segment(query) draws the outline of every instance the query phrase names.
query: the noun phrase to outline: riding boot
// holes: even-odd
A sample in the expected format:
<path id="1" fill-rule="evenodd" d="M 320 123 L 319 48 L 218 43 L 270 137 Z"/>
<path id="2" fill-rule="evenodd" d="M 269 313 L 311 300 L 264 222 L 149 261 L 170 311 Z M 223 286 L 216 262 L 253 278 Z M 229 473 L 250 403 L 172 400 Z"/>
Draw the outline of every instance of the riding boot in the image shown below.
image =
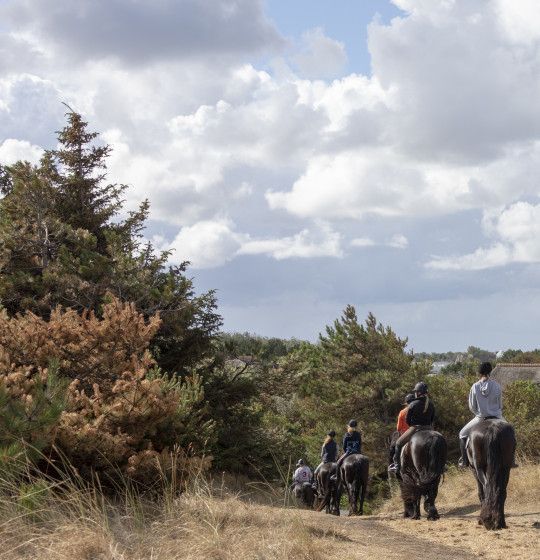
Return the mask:
<path id="1" fill-rule="evenodd" d="M 460 438 L 459 440 L 460 446 L 461 456 L 458 462 L 458 466 L 461 468 L 465 468 L 470 466 L 470 465 L 467 452 L 467 438 Z"/>

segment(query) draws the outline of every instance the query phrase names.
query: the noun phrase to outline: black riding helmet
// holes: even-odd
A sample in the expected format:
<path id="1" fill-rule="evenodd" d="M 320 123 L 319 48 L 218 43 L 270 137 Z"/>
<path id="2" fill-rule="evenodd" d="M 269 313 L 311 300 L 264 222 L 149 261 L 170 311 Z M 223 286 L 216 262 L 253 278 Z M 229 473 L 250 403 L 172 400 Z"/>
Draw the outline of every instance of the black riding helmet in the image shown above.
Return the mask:
<path id="1" fill-rule="evenodd" d="M 421 381 L 422 382 L 419 382 L 415 385 L 414 390 L 415 394 L 423 395 L 427 394 L 428 390 L 428 387 L 426 383 Z"/>
<path id="2" fill-rule="evenodd" d="M 302 466 L 304 465 L 304 461 L 301 457 L 301 459 L 299 459 L 296 465 L 298 467 Z"/>
<path id="3" fill-rule="evenodd" d="M 327 435 L 332 438 L 336 436 L 336 432 L 334 430 L 330 430 L 332 431 L 329 431 Z"/>
<path id="4" fill-rule="evenodd" d="M 407 394 L 404 400 L 404 404 L 410 404 L 414 399 L 415 401 L 415 397 L 414 393 L 410 393 L 408 394 Z"/>
<path id="5" fill-rule="evenodd" d="M 356 425 L 358 425 L 356 420 L 352 419 L 351 419 L 348 424 L 348 426 L 354 428 L 358 426 Z"/>

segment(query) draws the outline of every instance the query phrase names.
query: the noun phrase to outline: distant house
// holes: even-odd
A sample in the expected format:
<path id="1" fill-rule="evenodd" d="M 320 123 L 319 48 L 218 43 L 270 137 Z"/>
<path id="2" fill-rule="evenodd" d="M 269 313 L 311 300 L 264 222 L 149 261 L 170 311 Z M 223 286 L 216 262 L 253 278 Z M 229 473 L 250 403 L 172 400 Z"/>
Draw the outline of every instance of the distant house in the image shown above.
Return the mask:
<path id="1" fill-rule="evenodd" d="M 448 361 L 436 361 L 432 363 L 431 370 L 430 374 L 439 374 L 443 368 L 447 366 L 452 364 L 454 362 Z"/>
<path id="2" fill-rule="evenodd" d="M 517 363 L 499 363 L 493 370 L 491 376 L 504 386 L 513 381 L 521 380 L 532 381 L 540 385 L 540 363 L 525 364 Z"/>

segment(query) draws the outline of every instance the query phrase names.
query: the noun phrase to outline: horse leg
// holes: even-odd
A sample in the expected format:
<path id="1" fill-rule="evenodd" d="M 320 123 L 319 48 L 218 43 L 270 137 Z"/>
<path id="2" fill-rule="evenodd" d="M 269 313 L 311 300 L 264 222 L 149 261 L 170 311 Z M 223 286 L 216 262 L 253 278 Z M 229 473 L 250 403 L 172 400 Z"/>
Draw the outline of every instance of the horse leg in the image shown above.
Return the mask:
<path id="1" fill-rule="evenodd" d="M 424 499 L 424 508 L 427 514 L 427 520 L 438 520 L 440 517 L 436 508 L 435 503 L 436 498 L 438 493 L 438 481 L 430 487 Z"/>
<path id="2" fill-rule="evenodd" d="M 355 515 L 356 511 L 357 503 L 357 498 L 354 486 L 354 482 L 352 483 L 347 483 L 348 496 L 349 500 L 349 516 L 351 516 Z"/>
<path id="3" fill-rule="evenodd" d="M 366 491 L 367 483 L 366 481 L 362 481 L 361 488 L 360 500 L 360 504 L 359 515 L 363 515 L 363 509 Z"/>
<path id="4" fill-rule="evenodd" d="M 479 477 L 476 476 L 477 486 L 478 490 L 478 494 L 479 500 L 482 505 L 483 502 L 485 497 L 484 492 L 484 487 L 479 478 Z"/>
<path id="5" fill-rule="evenodd" d="M 420 508 L 421 496 L 420 494 L 417 494 L 413 503 L 413 509 L 414 513 L 412 517 L 412 519 L 413 519 L 417 520 L 421 518 L 421 512 Z"/>

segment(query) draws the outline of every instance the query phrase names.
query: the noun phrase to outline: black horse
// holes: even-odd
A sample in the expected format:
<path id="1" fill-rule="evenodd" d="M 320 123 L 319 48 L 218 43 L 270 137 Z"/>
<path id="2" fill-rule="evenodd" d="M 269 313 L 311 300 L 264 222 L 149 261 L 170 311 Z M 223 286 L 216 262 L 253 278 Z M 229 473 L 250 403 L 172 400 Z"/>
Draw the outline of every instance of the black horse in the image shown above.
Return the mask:
<path id="1" fill-rule="evenodd" d="M 490 419 L 479 423 L 473 427 L 469 435 L 467 450 L 470 464 L 474 472 L 478 487 L 478 493 L 481 504 L 479 524 L 483 524 L 486 529 L 497 529 L 506 528 L 504 509 L 510 472 L 513 464 L 516 445 L 516 440 L 513 427 L 506 421 L 498 419 Z"/>
<path id="2" fill-rule="evenodd" d="M 331 477 L 335 474 L 337 465 L 336 463 L 324 463 L 317 472 L 317 485 L 319 496 L 319 504 L 316 511 L 321 511 L 325 508 L 326 514 L 330 513 L 338 516 L 340 515 L 340 511 L 339 507 L 341 495 L 341 487 Z"/>
<path id="3" fill-rule="evenodd" d="M 315 499 L 315 495 L 314 491 L 310 482 L 304 482 L 302 483 L 296 483 L 293 489 L 293 493 L 298 503 L 302 506 L 306 508 L 313 508 L 314 503 Z"/>
<path id="4" fill-rule="evenodd" d="M 447 453 L 447 446 L 445 438 L 438 432 L 431 430 L 422 430 L 415 433 L 410 440 L 403 448 L 401 454 L 401 477 L 400 484 L 404 508 L 404 517 L 415 519 L 421 519 L 420 506 L 421 498 L 424 497 L 424 507 L 428 520 L 436 520 L 440 517 L 435 505 L 440 479 L 444 472 Z"/>
<path id="5" fill-rule="evenodd" d="M 365 456 L 361 454 L 351 454 L 344 459 L 340 468 L 340 474 L 341 482 L 347 490 L 349 503 L 349 516 L 356 515 L 363 515 L 363 506 L 368 482 L 369 470 L 369 459 Z"/>

